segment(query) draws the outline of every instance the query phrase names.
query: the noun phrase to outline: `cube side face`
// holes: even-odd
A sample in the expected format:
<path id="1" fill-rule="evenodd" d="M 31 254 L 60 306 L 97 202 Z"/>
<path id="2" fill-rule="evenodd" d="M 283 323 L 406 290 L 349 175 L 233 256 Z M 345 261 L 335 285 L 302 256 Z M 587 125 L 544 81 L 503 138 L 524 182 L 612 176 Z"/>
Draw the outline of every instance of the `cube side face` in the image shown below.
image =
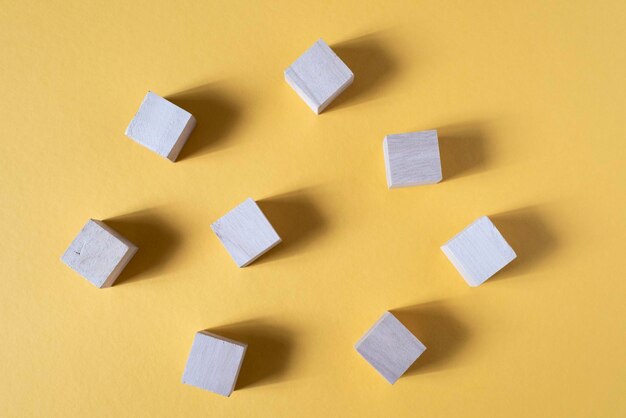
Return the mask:
<path id="1" fill-rule="evenodd" d="M 186 143 L 193 130 L 195 129 L 197 122 L 194 116 L 190 114 L 190 117 L 186 125 L 179 138 L 179 139 L 171 150 L 167 157 L 170 161 L 175 162 L 177 159 L 182 149 Z"/>
<path id="2" fill-rule="evenodd" d="M 484 216 L 474 222 L 441 247 L 443 251 L 468 284 L 474 287 L 483 283 L 516 258 L 516 254 L 488 217 Z"/>
<path id="3" fill-rule="evenodd" d="M 211 227 L 231 256 L 239 267 L 245 267 L 282 241 L 276 232 L 254 200 L 249 198 L 212 224 Z"/>
<path id="4" fill-rule="evenodd" d="M 108 227 L 104 226 L 101 222 L 90 219 L 70 245 L 61 258 L 63 262 L 97 287 L 107 287 L 112 285 L 123 269 L 137 251 L 137 247 L 127 240 L 122 238 L 116 233 L 112 233 Z"/>
<path id="5" fill-rule="evenodd" d="M 352 72 L 324 41 L 320 39 L 293 63 L 285 72 L 285 78 L 288 83 L 309 106 L 312 110 L 318 114 L 352 83 L 354 76 Z"/>
<path id="6" fill-rule="evenodd" d="M 126 135 L 135 141 L 164 157 L 174 161 L 195 125 L 195 120 L 190 113 L 152 92 L 148 92 L 144 98 L 137 113 L 130 123 L 126 131 Z"/>
<path id="7" fill-rule="evenodd" d="M 386 137 L 383 141 L 383 150 L 385 165 L 386 176 L 387 186 L 391 189 L 393 185 L 392 182 L 389 159 L 389 154 L 387 138 Z"/>
<path id="8" fill-rule="evenodd" d="M 427 348 L 392 314 L 387 311 L 355 345 L 357 352 L 385 378 L 391 384 L 396 382 Z"/>
<path id="9" fill-rule="evenodd" d="M 182 383 L 194 386 L 228 397 L 234 389 L 245 354 L 247 346 L 241 343 L 233 342 L 210 333 L 198 332 L 195 336 L 191 351 L 183 374 Z"/>
<path id="10" fill-rule="evenodd" d="M 384 138 L 385 159 L 389 188 L 396 188 L 437 183 L 442 180 L 442 172 L 437 134 L 436 130 L 389 135 Z"/>

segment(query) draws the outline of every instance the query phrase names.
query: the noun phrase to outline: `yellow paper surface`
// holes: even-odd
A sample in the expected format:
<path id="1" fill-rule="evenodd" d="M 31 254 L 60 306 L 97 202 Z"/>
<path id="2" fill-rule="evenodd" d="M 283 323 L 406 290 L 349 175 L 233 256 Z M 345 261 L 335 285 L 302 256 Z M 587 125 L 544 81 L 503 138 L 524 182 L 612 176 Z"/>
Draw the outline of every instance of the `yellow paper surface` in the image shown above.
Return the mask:
<path id="1" fill-rule="evenodd" d="M 623 1 L 368 1 L 176 2 L 152 1 L 4 1 L 0 10 L 0 151 L 0 261 L 4 278 L 0 281 L 0 417 L 170 417 L 174 416 L 293 417 L 622 417 L 626 415 L 625 141 L 626 7 Z M 116 286 L 99 291 L 58 260 L 88 218 L 102 219 L 141 247 Z M 516 261 L 479 288 L 468 287 L 438 247 L 481 215 L 489 215 L 519 255 Z M 355 83 L 318 117 L 284 82 L 283 70 L 321 36 L 355 72 Z M 237 389 L 229 399 L 180 383 L 195 331 L 208 329 L 250 344 Z M 175 164 L 126 139 L 124 131 L 148 89 L 169 99 L 195 114 L 199 124 Z M 386 186 L 382 146 L 384 134 L 439 128 L 444 177 L 440 184 L 389 191 Z M 385 310 L 394 310 L 429 349 L 408 373 L 392 387 L 354 351 L 354 344 Z M 210 229 L 211 223 L 249 196 L 258 201 L 284 242 L 248 268 L 239 270 Z"/>

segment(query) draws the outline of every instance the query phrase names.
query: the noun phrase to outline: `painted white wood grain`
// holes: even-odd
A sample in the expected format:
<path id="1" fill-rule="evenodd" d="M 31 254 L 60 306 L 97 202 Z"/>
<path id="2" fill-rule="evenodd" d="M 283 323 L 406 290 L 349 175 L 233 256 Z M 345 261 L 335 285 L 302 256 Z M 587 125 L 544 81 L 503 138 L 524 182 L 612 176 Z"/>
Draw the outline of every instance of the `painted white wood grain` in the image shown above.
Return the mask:
<path id="1" fill-rule="evenodd" d="M 190 113 L 152 92 L 148 92 L 144 98 L 138 111 L 127 128 L 125 134 L 130 138 L 160 155 L 172 161 L 176 160 L 182 148 L 187 141 L 196 124 L 196 120 Z"/>
<path id="2" fill-rule="evenodd" d="M 437 183 L 442 180 L 442 173 L 437 133 L 436 129 L 409 133 L 388 135 L 384 138 L 383 146 L 388 188 L 395 188 Z"/>
<path id="3" fill-rule="evenodd" d="M 385 378 L 391 384 L 396 382 L 427 348 L 390 312 L 386 312 L 355 345 L 357 352 Z"/>
<path id="4" fill-rule="evenodd" d="M 183 376 L 182 383 L 194 386 L 228 397 L 234 389 L 245 355 L 247 344 L 234 341 L 206 331 L 196 333 Z"/>
<path id="5" fill-rule="evenodd" d="M 441 247 L 441 249 L 470 286 L 478 286 L 484 282 L 516 258 L 516 254 L 488 217 L 483 216 L 471 224 Z"/>
<path id="6" fill-rule="evenodd" d="M 317 115 L 326 107 L 343 91 L 353 82 L 354 74 L 323 40 L 321 38 L 290 66 L 285 71 L 285 78 L 287 82 Z"/>
<path id="7" fill-rule="evenodd" d="M 102 288 L 112 286 L 119 275 L 138 250 L 136 246 L 117 232 L 102 222 L 97 220 L 90 219 L 70 245 L 61 258 L 63 262 L 97 287 Z"/>
<path id="8" fill-rule="evenodd" d="M 239 267 L 244 267 L 281 242 L 281 239 L 253 199 L 249 198 L 211 225 L 212 229 Z"/>

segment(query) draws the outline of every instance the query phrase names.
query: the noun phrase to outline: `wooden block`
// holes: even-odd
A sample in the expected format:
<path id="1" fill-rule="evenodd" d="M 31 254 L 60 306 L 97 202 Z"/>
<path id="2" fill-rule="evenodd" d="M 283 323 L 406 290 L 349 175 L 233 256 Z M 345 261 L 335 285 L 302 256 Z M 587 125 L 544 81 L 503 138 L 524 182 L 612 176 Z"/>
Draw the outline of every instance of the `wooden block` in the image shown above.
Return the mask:
<path id="1" fill-rule="evenodd" d="M 125 133 L 128 137 L 160 155 L 172 161 L 176 160 L 182 148 L 196 125 L 196 119 L 188 112 L 152 92 L 148 92 L 144 98 L 137 113 L 130 123 Z"/>
<path id="2" fill-rule="evenodd" d="M 401 376 L 427 348 L 390 312 L 386 312 L 355 345 L 356 350 L 369 363 L 391 384 L 395 383 Z"/>
<path id="3" fill-rule="evenodd" d="M 516 258 L 516 254 L 487 216 L 483 216 L 467 227 L 441 247 L 441 249 L 470 286 L 478 286 L 484 282 L 509 263 Z"/>
<path id="4" fill-rule="evenodd" d="M 183 376 L 182 383 L 194 386 L 228 397 L 234 389 L 247 347 L 247 344 L 234 341 L 205 331 L 196 333 Z"/>
<path id="5" fill-rule="evenodd" d="M 61 258 L 63 262 L 97 287 L 102 288 L 112 286 L 119 275 L 138 250 L 135 245 L 101 221 L 90 219 L 70 245 Z"/>
<path id="6" fill-rule="evenodd" d="M 323 40 L 321 38 L 290 66 L 285 71 L 285 78 L 287 82 L 317 115 L 326 107 L 344 90 L 353 82 L 354 74 Z"/>
<path id="7" fill-rule="evenodd" d="M 386 167 L 387 182 L 389 188 L 395 188 L 437 183 L 442 180 L 442 174 L 437 133 L 436 129 L 402 134 L 387 135 L 383 142 L 383 148 Z"/>
<path id="8" fill-rule="evenodd" d="M 239 267 L 245 267 L 266 252 L 281 242 L 281 239 L 271 225 L 253 199 L 249 198 L 211 225 L 212 229 L 235 261 Z"/>

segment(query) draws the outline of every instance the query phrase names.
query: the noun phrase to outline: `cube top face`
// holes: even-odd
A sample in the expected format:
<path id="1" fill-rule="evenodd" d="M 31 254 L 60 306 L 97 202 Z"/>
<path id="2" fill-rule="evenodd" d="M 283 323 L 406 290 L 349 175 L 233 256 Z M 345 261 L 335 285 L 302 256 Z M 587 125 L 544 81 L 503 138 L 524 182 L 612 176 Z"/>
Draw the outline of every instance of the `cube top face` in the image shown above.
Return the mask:
<path id="1" fill-rule="evenodd" d="M 135 141 L 160 155 L 173 161 L 177 158 L 179 153 L 195 126 L 195 118 L 188 112 L 152 92 L 148 92 L 144 98 L 138 111 L 126 130 L 125 134 Z"/>
<path id="2" fill-rule="evenodd" d="M 308 105 L 317 115 L 335 98 L 352 83 L 355 75 L 321 38 L 292 64 L 285 72 L 285 78 L 288 83 Z"/>
<path id="3" fill-rule="evenodd" d="M 480 285 L 509 263 L 516 258 L 516 254 L 488 217 L 483 216 L 467 227 L 441 247 L 442 250 L 469 285 L 474 286 Z"/>
<path id="4" fill-rule="evenodd" d="M 101 221 L 90 219 L 70 245 L 61 258 L 63 262 L 97 287 L 101 288 L 111 286 L 124 268 L 137 251 L 137 247 Z"/>
<path id="5" fill-rule="evenodd" d="M 247 347 L 246 344 L 227 339 L 208 332 L 203 331 L 196 334 L 181 382 L 194 386 L 228 397 L 234 389 Z"/>
<path id="6" fill-rule="evenodd" d="M 239 267 L 245 267 L 266 252 L 281 242 L 280 238 L 276 232 L 254 200 L 249 198 L 212 224 L 211 227 L 222 243 Z"/>
<path id="7" fill-rule="evenodd" d="M 390 312 L 386 312 L 358 342 L 355 346 L 356 350 L 391 384 L 395 383 L 400 377 L 427 348 Z"/>
<path id="8" fill-rule="evenodd" d="M 410 133 L 387 135 L 383 142 L 383 146 L 386 168 L 388 188 L 395 188 L 437 183 L 442 180 L 442 173 L 437 132 L 436 130 L 430 130 Z"/>

